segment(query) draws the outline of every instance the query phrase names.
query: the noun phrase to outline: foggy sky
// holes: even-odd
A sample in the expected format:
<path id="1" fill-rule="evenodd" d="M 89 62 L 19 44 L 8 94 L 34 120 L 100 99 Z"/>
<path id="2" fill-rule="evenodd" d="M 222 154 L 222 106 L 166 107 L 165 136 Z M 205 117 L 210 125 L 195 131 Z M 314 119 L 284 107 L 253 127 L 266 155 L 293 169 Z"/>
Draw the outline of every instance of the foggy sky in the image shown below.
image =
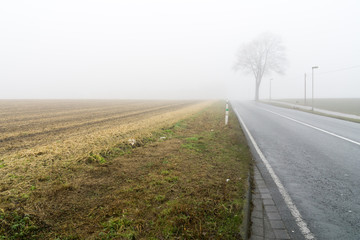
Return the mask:
<path id="1" fill-rule="evenodd" d="M 287 50 L 289 66 L 284 76 L 274 75 L 264 77 L 259 98 L 269 98 L 269 79 L 274 78 L 272 97 L 277 98 L 295 98 L 303 97 L 304 73 L 308 74 L 308 96 L 311 90 L 311 67 L 315 65 L 319 66 L 315 73 L 315 97 L 360 97 L 360 1 L 311 1 L 265 0 L 261 1 L 217 0 L 173 0 L 69 1 L 42 1 L 0 1 L 0 98 L 111 98 L 130 99 L 233 98 L 254 98 L 254 83 L 253 76 L 243 74 L 232 70 L 239 47 L 265 31 L 280 35 Z M 343 71 L 333 71 L 353 66 L 359 66 Z"/>

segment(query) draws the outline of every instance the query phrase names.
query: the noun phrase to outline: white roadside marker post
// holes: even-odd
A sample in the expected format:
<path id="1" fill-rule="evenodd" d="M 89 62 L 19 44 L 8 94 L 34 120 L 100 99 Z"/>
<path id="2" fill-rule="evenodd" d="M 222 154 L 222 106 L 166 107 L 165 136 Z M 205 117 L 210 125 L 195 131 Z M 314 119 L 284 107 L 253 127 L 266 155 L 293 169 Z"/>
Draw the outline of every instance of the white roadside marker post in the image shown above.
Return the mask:
<path id="1" fill-rule="evenodd" d="M 228 102 L 227 100 L 226 106 L 225 119 L 225 125 L 229 124 L 228 123 L 228 118 L 229 114 L 228 107 Z"/>

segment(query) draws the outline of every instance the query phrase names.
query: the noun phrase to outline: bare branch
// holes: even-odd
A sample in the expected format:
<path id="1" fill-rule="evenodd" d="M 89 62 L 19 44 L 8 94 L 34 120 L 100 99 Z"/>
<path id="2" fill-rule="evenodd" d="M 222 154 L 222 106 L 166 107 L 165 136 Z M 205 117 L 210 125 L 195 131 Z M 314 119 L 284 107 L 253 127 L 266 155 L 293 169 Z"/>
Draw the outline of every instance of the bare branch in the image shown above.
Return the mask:
<path id="1" fill-rule="evenodd" d="M 282 44 L 281 38 L 277 36 L 267 33 L 261 35 L 257 38 L 241 47 L 236 56 L 238 60 L 234 66 L 234 70 L 240 70 L 246 73 L 251 73 L 254 75 L 256 83 L 256 90 L 255 99 L 258 100 L 259 98 L 258 94 L 261 81 L 263 76 L 272 72 L 283 74 L 287 65 L 287 62 L 285 54 L 285 48 Z"/>

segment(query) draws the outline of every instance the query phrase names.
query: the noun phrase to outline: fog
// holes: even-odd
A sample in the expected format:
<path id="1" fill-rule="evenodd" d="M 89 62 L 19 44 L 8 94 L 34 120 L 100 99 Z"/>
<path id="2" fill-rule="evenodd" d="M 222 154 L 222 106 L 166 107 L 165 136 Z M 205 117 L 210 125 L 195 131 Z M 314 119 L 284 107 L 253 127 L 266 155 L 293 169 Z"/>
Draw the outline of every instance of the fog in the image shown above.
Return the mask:
<path id="1" fill-rule="evenodd" d="M 260 92 L 260 98 L 269 98 L 269 79 L 272 78 L 272 98 L 302 98 L 304 93 L 304 72 L 308 75 L 308 96 L 311 90 L 311 66 L 320 66 L 315 71 L 315 97 L 328 98 L 360 97 L 360 1 L 302 1 L 270 0 L 258 1 L 164 0 L 147 0 L 97 1 L 78 1 L 0 1 L 0 99 L 24 98 L 29 99 L 69 98 L 74 99 L 102 98 L 129 99 L 181 99 L 226 98 L 249 99 L 254 97 L 254 81 L 253 76 L 233 71 L 237 50 L 245 43 L 266 32 L 280 35 L 286 48 L 289 65 L 284 75 L 273 74 L 264 77 Z"/>

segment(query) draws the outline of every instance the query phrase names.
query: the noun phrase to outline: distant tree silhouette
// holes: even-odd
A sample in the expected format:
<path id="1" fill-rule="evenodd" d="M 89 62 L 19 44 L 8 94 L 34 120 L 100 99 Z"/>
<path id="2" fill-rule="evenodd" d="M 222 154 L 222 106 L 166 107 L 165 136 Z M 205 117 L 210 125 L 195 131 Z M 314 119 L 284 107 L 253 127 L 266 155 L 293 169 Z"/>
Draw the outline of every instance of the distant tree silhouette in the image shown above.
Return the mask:
<path id="1" fill-rule="evenodd" d="M 280 37 L 269 33 L 265 33 L 250 42 L 243 45 L 239 50 L 236 57 L 236 63 L 233 70 L 241 70 L 246 73 L 252 73 L 255 78 L 255 100 L 258 101 L 259 99 L 259 90 L 260 86 L 263 76 L 269 73 L 274 72 L 281 74 L 283 74 L 287 64 L 285 53 L 285 48 L 283 45 Z"/>

